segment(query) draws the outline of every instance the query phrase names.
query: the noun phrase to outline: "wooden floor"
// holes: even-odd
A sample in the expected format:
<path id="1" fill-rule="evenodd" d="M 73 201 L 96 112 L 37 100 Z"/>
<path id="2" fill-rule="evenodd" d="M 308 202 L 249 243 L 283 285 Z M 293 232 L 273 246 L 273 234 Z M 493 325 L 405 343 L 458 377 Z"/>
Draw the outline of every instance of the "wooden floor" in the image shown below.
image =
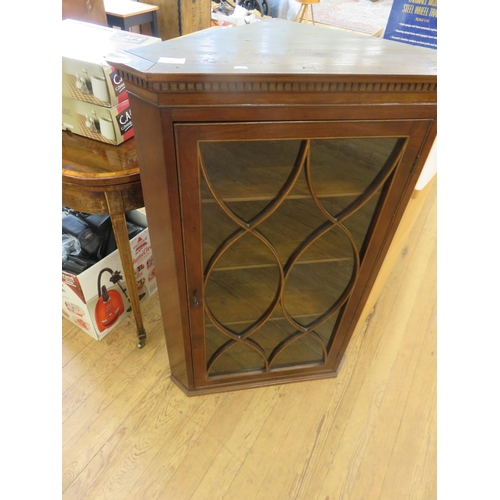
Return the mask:
<path id="1" fill-rule="evenodd" d="M 352 339 L 338 378 L 188 398 L 170 381 L 167 355 L 156 294 L 143 305 L 149 340 L 144 350 L 136 349 L 131 317 L 99 343 L 63 319 L 63 467 L 62 482 L 63 500 L 75 499 L 262 500 L 418 500 L 436 499 L 436 192 L 433 188 L 371 316 Z"/>

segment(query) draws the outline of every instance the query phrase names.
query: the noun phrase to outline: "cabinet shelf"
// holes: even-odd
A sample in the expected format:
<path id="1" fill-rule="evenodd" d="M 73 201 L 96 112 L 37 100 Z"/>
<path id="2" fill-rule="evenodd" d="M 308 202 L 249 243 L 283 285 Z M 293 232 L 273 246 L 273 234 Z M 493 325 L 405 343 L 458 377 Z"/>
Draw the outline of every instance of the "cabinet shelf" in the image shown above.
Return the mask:
<path id="1" fill-rule="evenodd" d="M 276 266 L 276 263 L 272 264 L 271 263 L 265 264 L 244 265 L 225 267 L 215 267 L 212 272 L 228 271 L 232 271 L 244 269 L 252 269 L 271 268 Z M 345 257 L 343 258 L 317 259 L 315 260 L 301 260 L 297 261 L 295 265 L 304 265 L 322 263 L 326 263 L 344 261 L 350 261 L 350 258 Z M 283 266 L 287 263 L 283 262 L 281 263 Z"/>
<path id="2" fill-rule="evenodd" d="M 205 290 L 205 301 L 213 315 L 223 326 L 232 327 L 236 333 L 241 333 L 245 328 L 245 324 L 250 324 L 258 320 L 269 308 L 278 293 L 284 307 L 289 315 L 305 327 L 307 325 L 297 319 L 310 318 L 309 324 L 315 318 L 326 312 L 341 296 L 349 285 L 354 270 L 351 261 L 336 261 L 294 266 L 289 272 L 284 283 L 280 283 L 278 267 L 244 269 L 212 273 L 208 278 Z M 277 305 L 271 317 L 283 319 L 284 315 L 281 305 Z"/>
<path id="3" fill-rule="evenodd" d="M 307 323 L 306 319 L 311 321 L 316 318 L 322 315 L 325 311 L 317 311 L 306 314 L 302 314 L 294 315 L 293 318 L 299 320 L 300 323 Z M 276 322 L 287 321 L 286 317 L 285 317 L 279 308 L 269 319 L 268 321 L 272 322 Z M 247 319 L 243 320 L 228 322 L 224 325 L 231 327 L 244 325 L 247 326 L 253 322 Z"/>
<path id="4" fill-rule="evenodd" d="M 245 198 L 241 197 L 237 198 L 222 198 L 225 203 L 242 203 L 249 202 L 272 201 L 276 196 L 255 196 L 253 197 Z M 318 199 L 334 198 L 351 197 L 356 197 L 362 195 L 362 192 L 358 191 L 357 192 L 334 193 L 317 195 Z M 287 200 L 302 200 L 311 198 L 311 194 L 297 194 L 295 195 L 291 194 L 287 196 Z M 201 200 L 203 204 L 217 203 L 215 199 L 211 198 L 205 198 Z"/>
<path id="5" fill-rule="evenodd" d="M 200 145 L 200 149 L 206 171 L 212 185 L 221 199 L 226 203 L 269 201 L 274 199 L 289 175 L 296 160 L 302 140 L 281 140 L 279 141 L 251 141 L 205 142 Z M 395 146 L 397 138 L 371 138 L 331 139 L 311 140 L 309 158 L 313 189 L 318 198 L 359 196 L 381 169 Z M 309 199 L 311 195 L 303 169 L 287 199 Z M 215 203 L 216 201 L 211 195 L 207 185 L 203 182 L 201 186 L 201 203 Z"/>
<path id="6" fill-rule="evenodd" d="M 287 198 L 275 212 L 257 227 L 257 231 L 271 243 L 280 259 L 280 264 L 284 266 L 294 251 L 319 227 L 325 223 L 325 218 L 311 198 L 296 200 Z M 255 235 L 248 233 L 243 236 L 226 250 L 215 266 L 214 270 L 247 267 L 259 267 L 276 265 L 276 259 L 267 247 Z M 210 204 L 202 207 L 203 260 L 205 267 L 220 247 L 238 228 L 237 224 L 230 220 L 217 204 Z M 316 262 L 353 259 L 353 248 L 343 228 L 337 227 L 332 229 L 316 241 L 299 258 L 298 262 Z M 355 242 L 357 251 L 361 250 L 372 217 L 380 196 L 379 191 L 363 206 L 343 222 L 343 226 L 352 236 Z M 341 198 L 328 198 L 324 200 L 324 207 L 332 213 L 338 213 L 355 200 L 355 195 Z M 249 218 L 261 208 L 257 203 L 249 203 L 235 207 L 231 204 L 227 205 L 244 218 Z"/>

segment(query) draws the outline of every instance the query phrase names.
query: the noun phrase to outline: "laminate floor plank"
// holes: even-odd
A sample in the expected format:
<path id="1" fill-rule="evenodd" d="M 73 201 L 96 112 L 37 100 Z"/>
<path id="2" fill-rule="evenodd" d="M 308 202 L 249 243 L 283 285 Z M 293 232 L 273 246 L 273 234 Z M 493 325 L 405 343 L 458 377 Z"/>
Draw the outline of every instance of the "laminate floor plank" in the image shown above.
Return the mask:
<path id="1" fill-rule="evenodd" d="M 159 355 L 162 357 L 162 363 L 164 367 L 166 362 L 168 368 L 168 358 L 165 347 L 165 339 L 163 333 L 163 329 L 161 325 L 158 325 L 148 332 L 148 337 L 145 345 L 142 349 L 135 348 L 118 364 L 118 368 L 132 377 L 136 376 L 139 373 L 150 363 L 152 358 Z"/>
<path id="2" fill-rule="evenodd" d="M 254 389 L 229 393 L 224 405 L 220 409 L 220 416 L 211 420 L 206 429 L 209 433 L 224 445 L 239 460 L 243 462 L 249 453 L 277 403 L 283 390 L 283 385 Z M 218 421 L 219 417 L 226 425 L 219 425 Z"/>
<path id="3" fill-rule="evenodd" d="M 177 427 L 175 433 L 168 442 L 165 443 L 153 460 L 136 481 L 135 484 L 130 484 L 130 490 L 123 500 L 156 500 L 165 489 L 172 478 L 203 432 L 202 428 L 190 422 L 189 419 L 184 419 L 182 424 Z M 189 480 L 189 476 L 185 480 Z"/>
<path id="4" fill-rule="evenodd" d="M 63 394 L 80 379 L 87 370 L 96 362 L 100 361 L 100 356 L 95 352 L 96 344 L 90 343 L 84 347 L 68 361 L 62 370 L 62 392 Z M 80 335 L 88 336 L 84 333 L 80 331 Z M 63 353 L 65 350 L 63 347 Z"/>
<path id="5" fill-rule="evenodd" d="M 331 463 L 322 488 L 317 498 L 347 499 L 352 498 L 378 498 L 377 488 L 381 488 L 382 472 L 389 460 L 396 435 L 390 422 L 400 420 L 420 351 L 424 332 L 419 331 L 420 324 L 427 326 L 429 313 L 435 302 L 435 245 L 427 245 L 426 249 L 417 249 L 410 254 L 402 254 L 394 271 L 402 270 L 400 266 L 408 266 L 402 276 L 393 272 L 394 279 L 400 282 L 397 295 L 390 309 L 376 310 L 367 334 L 382 330 L 384 334 L 375 352 L 370 369 L 370 377 L 365 380 L 347 424 L 344 434 L 350 438 L 342 441 L 336 449 L 335 459 Z M 428 241 L 434 233 L 425 226 L 418 236 Z M 415 301 L 420 292 L 427 305 L 421 309 L 415 307 Z M 413 364 L 405 355 L 407 350 L 414 351 Z M 381 437 L 375 430 L 380 428 L 386 429 Z M 390 280 L 387 285 L 396 287 L 396 283 Z"/>
<path id="6" fill-rule="evenodd" d="M 404 410 L 394 447 L 381 490 L 379 498 L 394 498 L 418 500 L 424 500 L 436 498 L 436 484 L 428 474 L 423 474 L 429 464 L 436 467 L 436 430 L 435 426 L 436 392 L 436 380 L 429 380 L 426 374 L 434 370 L 436 365 L 435 310 L 433 315 L 430 319 L 428 333 L 425 337 L 425 343 L 421 351 Z M 413 456 L 406 453 L 409 449 L 414 451 Z M 408 488 L 409 483 L 412 487 Z"/>
<path id="7" fill-rule="evenodd" d="M 337 378 L 286 384 L 189 398 L 171 380 L 157 296 L 152 297 L 142 306 L 149 340 L 142 350 L 135 347 L 135 326 L 130 316 L 99 343 L 63 319 L 63 499 L 172 500 L 432 500 L 436 498 L 436 231 L 434 186 L 427 199 L 371 315 L 353 335 Z"/>
<path id="8" fill-rule="evenodd" d="M 163 415 L 161 409 L 165 401 L 150 392 L 123 422 L 111 437 L 90 461 L 75 480 L 63 494 L 63 499 L 112 498 L 113 493 L 119 491 L 120 486 L 124 484 L 129 489 L 128 481 L 132 480 L 134 471 L 139 471 L 143 463 L 151 459 L 163 442 L 163 438 L 154 433 L 145 430 L 154 425 L 155 421 Z"/>
<path id="9" fill-rule="evenodd" d="M 121 425 L 137 407 L 150 391 L 135 379 L 129 385 L 126 390 L 122 391 L 104 411 L 86 428 L 80 427 L 81 434 L 69 449 L 65 449 L 63 453 L 63 468 L 62 485 L 63 492 L 69 488 L 99 452 L 113 437 L 119 430 Z M 63 437 L 66 432 L 65 424 L 63 426 Z M 81 477 L 80 483 L 85 484 L 85 480 Z"/>
<path id="10" fill-rule="evenodd" d="M 376 422 L 376 406 L 381 387 L 380 376 L 377 382 L 373 376 L 376 366 L 387 361 L 387 343 L 390 339 L 389 348 L 399 346 L 397 338 L 387 338 L 387 332 L 384 325 L 387 317 L 396 305 L 400 294 L 397 273 L 389 278 L 383 303 L 379 303 L 365 325 L 365 330 L 354 335 L 347 352 L 347 362 L 352 360 L 355 366 L 341 400 L 334 402 L 337 406 L 335 415 L 329 416 L 324 430 L 325 436 L 320 437 L 321 445 L 317 447 L 316 453 L 310 459 L 310 470 L 295 498 L 331 498 L 327 480 L 330 475 L 335 478 L 335 487 L 339 487 L 350 471 L 344 466 L 345 460 L 351 461 L 351 471 L 360 455 L 360 447 L 365 446 L 366 435 L 370 428 L 365 425 L 366 421 L 370 421 L 369 417 Z M 320 495 L 318 490 L 322 487 L 322 482 L 314 481 L 317 476 L 326 482 L 324 496 Z M 361 345 L 358 351 L 350 349 L 359 341 Z M 336 471 L 339 467 L 343 469 L 335 474 L 331 473 L 332 468 Z M 342 460 L 338 457 L 343 453 L 347 454 Z M 342 367 L 339 379 L 346 368 Z M 372 410 L 367 414 L 366 405 Z"/>
<path id="11" fill-rule="evenodd" d="M 199 459 L 199 438 L 206 444 L 203 453 L 212 453 L 206 442 L 215 443 L 212 437 L 205 438 L 204 428 L 214 415 L 226 397 L 225 393 L 212 395 L 207 398 L 190 398 L 187 403 L 184 396 L 178 398 L 179 389 L 173 383 L 170 388 L 176 390 L 169 402 L 170 406 L 177 411 L 177 424 L 172 427 L 173 432 L 169 433 L 168 438 L 150 465 L 137 480 L 125 498 L 130 499 L 157 499 L 164 495 L 166 491 L 186 491 L 197 484 L 192 475 L 182 472 L 191 467 L 190 462 Z M 190 485 L 182 485 L 185 480 Z M 221 449 L 217 443 L 214 448 Z M 193 472 L 197 472 L 195 467 Z"/>
<path id="12" fill-rule="evenodd" d="M 94 342 L 93 338 L 88 335 L 82 335 L 81 329 L 63 317 L 62 340 L 63 340 L 62 349 L 62 367 L 64 367 L 76 356 L 91 343 Z"/>
<path id="13" fill-rule="evenodd" d="M 404 328 L 405 334 L 396 362 L 392 368 L 388 387 L 381 405 L 387 420 L 374 428 L 372 451 L 366 455 L 366 459 L 361 465 L 361 469 L 366 471 L 365 480 L 369 477 L 371 481 L 366 486 L 375 499 L 375 492 L 382 490 L 387 470 L 392 467 L 399 470 L 398 466 L 392 465 L 394 450 L 401 437 L 401 425 L 410 425 L 412 435 L 423 443 L 428 441 L 429 433 L 420 428 L 421 421 L 417 419 L 409 419 L 408 404 L 417 393 L 418 398 L 423 397 L 423 392 L 418 393 L 415 384 L 418 378 L 430 391 L 424 395 L 430 408 L 436 408 L 436 395 L 434 389 L 436 382 L 436 366 L 428 365 L 422 370 L 423 357 L 430 344 L 434 346 L 433 352 L 435 352 L 436 333 L 436 253 L 435 248 L 428 258 L 427 268 L 422 273 L 422 281 L 416 296 L 427 297 L 420 308 L 414 307 Z M 391 421 L 402 422 L 399 428 L 390 425 Z M 363 493 L 355 487 L 352 494 L 357 495 Z M 416 274 L 414 265 L 410 265 L 411 272 Z M 422 233 L 423 237 L 428 238 L 433 235 Z M 430 419 L 424 419 L 426 425 L 430 425 Z M 426 256 L 426 252 L 420 251 L 420 256 Z M 411 460 L 415 460 L 419 454 L 415 454 Z M 383 492 L 379 498 L 387 498 Z M 435 498 L 423 496 L 418 498 Z M 429 479 L 433 475 L 425 475 Z M 362 485 L 359 481 L 355 485 Z"/>
<path id="14" fill-rule="evenodd" d="M 91 396 L 111 373 L 116 369 L 115 365 L 101 358 L 93 362 L 89 369 L 79 378 L 78 382 L 74 384 L 64 392 L 62 400 L 62 418 L 63 422 Z"/>
<path id="15" fill-rule="evenodd" d="M 109 406 L 116 398 L 131 383 L 131 377 L 116 368 L 64 422 L 64 429 L 62 437 L 63 454 L 76 442 L 83 432 L 91 426 Z"/>

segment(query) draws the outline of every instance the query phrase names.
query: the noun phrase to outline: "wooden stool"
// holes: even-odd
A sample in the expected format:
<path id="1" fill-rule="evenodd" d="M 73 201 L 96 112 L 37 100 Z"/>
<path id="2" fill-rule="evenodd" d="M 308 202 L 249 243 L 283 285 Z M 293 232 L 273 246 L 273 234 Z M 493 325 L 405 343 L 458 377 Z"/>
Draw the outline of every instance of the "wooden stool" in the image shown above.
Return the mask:
<path id="1" fill-rule="evenodd" d="M 124 30 L 146 23 L 150 23 L 153 37 L 158 37 L 157 14 L 158 6 L 146 4 L 134 1 L 124 0 L 104 0 L 104 5 L 109 28 L 116 26 Z"/>
<path id="2" fill-rule="evenodd" d="M 307 25 L 308 21 L 308 15 L 307 11 L 309 5 L 311 9 L 312 24 L 315 25 L 313 9 L 313 4 L 321 3 L 320 2 L 320 0 L 298 0 L 301 5 L 294 21 L 297 22 L 301 23 L 304 19 L 305 16 L 305 22 Z M 299 18 L 300 15 L 300 20 Z"/>

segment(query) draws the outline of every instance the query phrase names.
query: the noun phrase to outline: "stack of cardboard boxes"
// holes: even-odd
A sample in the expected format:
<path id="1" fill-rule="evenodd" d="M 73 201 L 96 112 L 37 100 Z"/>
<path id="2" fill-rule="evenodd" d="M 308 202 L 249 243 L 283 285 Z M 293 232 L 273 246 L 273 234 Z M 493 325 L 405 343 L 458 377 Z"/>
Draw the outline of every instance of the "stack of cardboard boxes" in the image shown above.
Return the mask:
<path id="1" fill-rule="evenodd" d="M 162 39 L 68 19 L 62 22 L 62 129 L 103 142 L 117 145 L 132 137 L 134 133 L 128 98 L 123 82 L 111 64 L 113 60 L 123 60 L 127 58 L 125 50 L 160 42 Z"/>

